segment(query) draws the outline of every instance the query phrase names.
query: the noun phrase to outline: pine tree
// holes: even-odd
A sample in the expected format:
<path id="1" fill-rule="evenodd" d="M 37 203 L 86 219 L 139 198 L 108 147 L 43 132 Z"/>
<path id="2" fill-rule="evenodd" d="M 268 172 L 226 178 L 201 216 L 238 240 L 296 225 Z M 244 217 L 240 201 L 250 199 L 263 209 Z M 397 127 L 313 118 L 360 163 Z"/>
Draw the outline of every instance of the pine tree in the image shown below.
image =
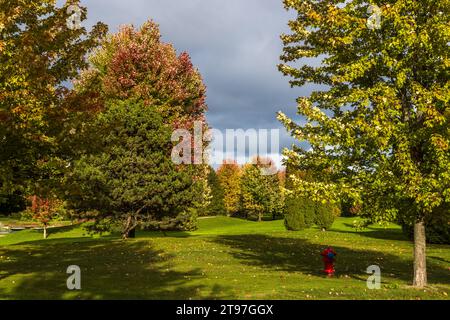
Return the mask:
<path id="1" fill-rule="evenodd" d="M 162 116 L 156 111 L 149 108 L 142 102 L 128 100 L 128 101 L 112 103 L 99 117 L 95 126 L 101 146 L 97 153 L 84 155 L 74 163 L 73 167 L 66 180 L 67 199 L 70 206 L 83 217 L 95 220 L 93 231 L 101 231 L 105 228 L 119 224 L 123 238 L 132 236 L 136 227 L 189 230 L 195 228 L 195 211 L 200 200 L 201 190 L 200 182 L 193 180 L 193 165 L 177 166 L 171 160 L 171 128 L 163 122 Z"/>
<path id="2" fill-rule="evenodd" d="M 224 201 L 224 191 L 220 183 L 219 178 L 213 167 L 209 167 L 208 184 L 211 190 L 211 199 L 206 211 L 207 211 L 207 215 L 213 216 L 218 215 L 225 215 L 226 213 Z"/>

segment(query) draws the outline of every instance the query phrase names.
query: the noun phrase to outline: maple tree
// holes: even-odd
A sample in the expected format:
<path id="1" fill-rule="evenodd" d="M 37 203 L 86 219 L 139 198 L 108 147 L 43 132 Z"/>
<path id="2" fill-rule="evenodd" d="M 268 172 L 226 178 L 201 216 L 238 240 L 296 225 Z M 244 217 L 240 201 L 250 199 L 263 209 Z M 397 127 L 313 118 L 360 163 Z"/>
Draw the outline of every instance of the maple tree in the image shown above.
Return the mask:
<path id="1" fill-rule="evenodd" d="M 40 223 L 43 227 L 43 238 L 47 240 L 48 234 L 48 227 L 50 223 L 57 215 L 58 211 L 62 206 L 62 201 L 55 198 L 40 198 L 36 196 L 31 196 L 31 205 L 30 209 L 32 213 L 32 218 Z"/>
<path id="2" fill-rule="evenodd" d="M 258 156 L 254 161 L 243 166 L 241 178 L 241 192 L 242 210 L 246 213 L 247 217 L 256 217 L 259 222 L 261 222 L 264 214 L 271 214 L 274 220 L 277 215 L 282 215 L 284 204 L 284 199 L 278 174 L 278 172 L 271 174 L 267 174 L 263 170 L 272 167 L 273 163 L 270 159 L 265 159 Z"/>
<path id="3" fill-rule="evenodd" d="M 282 35 L 284 51 L 279 69 L 283 74 L 292 78 L 291 86 L 300 86 L 312 83 L 322 85 L 310 95 L 298 99 L 298 113 L 306 118 L 306 123 L 300 125 L 281 112 L 278 117 L 296 139 L 309 142 L 310 148 L 296 147 L 285 152 L 290 164 L 295 167 L 314 172 L 314 181 L 293 177 L 296 191 L 318 201 L 338 201 L 342 198 L 354 199 L 362 214 L 375 222 L 386 221 L 409 220 L 414 226 L 414 286 L 421 287 L 427 285 L 425 223 L 426 217 L 440 213 L 434 209 L 450 201 L 450 115 L 449 68 L 450 1 L 422 1 L 400 0 L 392 1 L 284 0 L 285 7 L 296 11 L 298 16 L 289 22 L 291 33 Z M 379 29 L 369 25 L 371 5 L 377 5 L 381 14 Z M 318 64 L 296 64 L 304 58 L 321 60 Z"/>
<path id="4" fill-rule="evenodd" d="M 232 215 L 239 212 L 241 208 L 240 198 L 241 196 L 241 186 L 240 182 L 241 176 L 241 169 L 239 165 L 234 161 L 227 160 L 218 168 L 217 173 L 221 187 L 222 187 L 224 195 L 224 203 L 227 215 Z"/>
<path id="5" fill-rule="evenodd" d="M 150 20 L 137 29 L 130 25 L 122 26 L 117 33 L 109 35 L 93 53 L 90 57 L 91 67 L 83 72 L 75 87 L 79 93 L 94 93 L 91 97 L 96 97 L 98 104 L 109 100 L 119 99 L 123 100 L 133 98 L 143 100 L 145 105 L 155 109 L 160 112 L 166 122 L 171 124 L 174 128 L 192 129 L 195 121 L 205 122 L 204 114 L 207 109 L 206 100 L 206 89 L 200 74 L 194 67 L 188 54 L 184 52 L 178 55 L 172 44 L 162 42 L 158 25 Z"/>
<path id="6" fill-rule="evenodd" d="M 0 0 L 0 150 L 0 187 L 6 193 L 12 193 L 16 189 L 31 188 L 30 192 L 34 192 L 37 180 L 45 180 L 53 173 L 55 164 L 64 165 L 64 154 L 59 147 L 67 132 L 65 125 L 77 106 L 73 106 L 70 110 L 64 101 L 71 91 L 67 87 L 67 81 L 77 77 L 79 70 L 87 67 L 86 54 L 97 45 L 108 29 L 104 24 L 98 22 L 89 33 L 84 27 L 76 29 L 68 28 L 67 23 L 68 18 L 67 7 L 77 1 L 70 1 L 58 8 L 54 0 L 32 0 L 28 1 L 12 0 Z M 86 19 L 86 9 L 80 6 L 81 20 Z"/>

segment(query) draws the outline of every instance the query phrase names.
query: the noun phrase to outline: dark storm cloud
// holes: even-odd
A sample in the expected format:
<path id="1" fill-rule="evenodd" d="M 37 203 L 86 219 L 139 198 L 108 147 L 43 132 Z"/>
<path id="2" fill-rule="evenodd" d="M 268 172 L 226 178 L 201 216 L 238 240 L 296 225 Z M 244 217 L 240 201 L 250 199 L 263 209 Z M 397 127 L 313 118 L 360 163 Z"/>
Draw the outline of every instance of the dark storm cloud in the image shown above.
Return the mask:
<path id="1" fill-rule="evenodd" d="M 286 78 L 281 75 L 277 69 L 282 48 L 280 34 L 288 31 L 287 22 L 294 14 L 284 10 L 281 0 L 101 0 L 85 1 L 81 3 L 89 8 L 87 26 L 99 20 L 107 23 L 112 31 L 116 31 L 121 24 L 132 24 L 137 27 L 147 20 L 152 19 L 159 24 L 164 41 L 173 43 L 178 52 L 187 51 L 200 71 L 208 88 L 208 121 L 212 127 L 219 129 L 234 128 L 282 128 L 276 117 L 276 111 L 281 110 L 291 116 L 295 116 L 295 98 L 309 93 L 306 89 L 291 89 Z M 282 146 L 290 145 L 293 141 L 282 131 Z"/>

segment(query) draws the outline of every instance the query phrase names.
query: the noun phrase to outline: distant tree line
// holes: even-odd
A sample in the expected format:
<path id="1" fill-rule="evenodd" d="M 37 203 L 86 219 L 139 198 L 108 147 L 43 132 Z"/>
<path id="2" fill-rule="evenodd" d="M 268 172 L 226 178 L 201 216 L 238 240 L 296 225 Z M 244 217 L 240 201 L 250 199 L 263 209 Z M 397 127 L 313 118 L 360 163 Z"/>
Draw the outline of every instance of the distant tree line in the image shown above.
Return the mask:
<path id="1" fill-rule="evenodd" d="M 263 174 L 264 167 L 273 165 L 269 159 L 256 158 L 250 163 L 241 166 L 233 161 L 225 161 L 217 170 L 216 174 L 211 167 L 211 174 L 215 183 L 213 189 L 218 191 L 213 192 L 214 196 L 212 201 L 219 210 L 206 213 L 213 215 L 222 214 L 256 221 L 283 219 L 288 230 L 301 230 L 316 225 L 323 229 L 329 229 L 340 212 L 339 208 L 330 204 L 324 204 L 312 201 L 304 197 L 292 194 L 291 181 L 289 176 L 292 172 L 280 170 L 274 174 Z"/>

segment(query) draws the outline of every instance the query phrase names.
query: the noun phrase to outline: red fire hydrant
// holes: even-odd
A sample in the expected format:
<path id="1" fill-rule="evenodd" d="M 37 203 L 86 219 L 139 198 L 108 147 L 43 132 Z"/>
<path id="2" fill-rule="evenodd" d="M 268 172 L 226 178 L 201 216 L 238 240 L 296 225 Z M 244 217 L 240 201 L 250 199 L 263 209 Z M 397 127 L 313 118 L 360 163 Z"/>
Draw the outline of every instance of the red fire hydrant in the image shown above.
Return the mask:
<path id="1" fill-rule="evenodd" d="M 335 258 L 337 254 L 336 253 L 331 247 L 327 247 L 326 249 L 322 251 L 321 256 L 323 257 L 324 267 L 324 272 L 330 277 L 332 277 L 335 272 L 334 265 Z"/>

